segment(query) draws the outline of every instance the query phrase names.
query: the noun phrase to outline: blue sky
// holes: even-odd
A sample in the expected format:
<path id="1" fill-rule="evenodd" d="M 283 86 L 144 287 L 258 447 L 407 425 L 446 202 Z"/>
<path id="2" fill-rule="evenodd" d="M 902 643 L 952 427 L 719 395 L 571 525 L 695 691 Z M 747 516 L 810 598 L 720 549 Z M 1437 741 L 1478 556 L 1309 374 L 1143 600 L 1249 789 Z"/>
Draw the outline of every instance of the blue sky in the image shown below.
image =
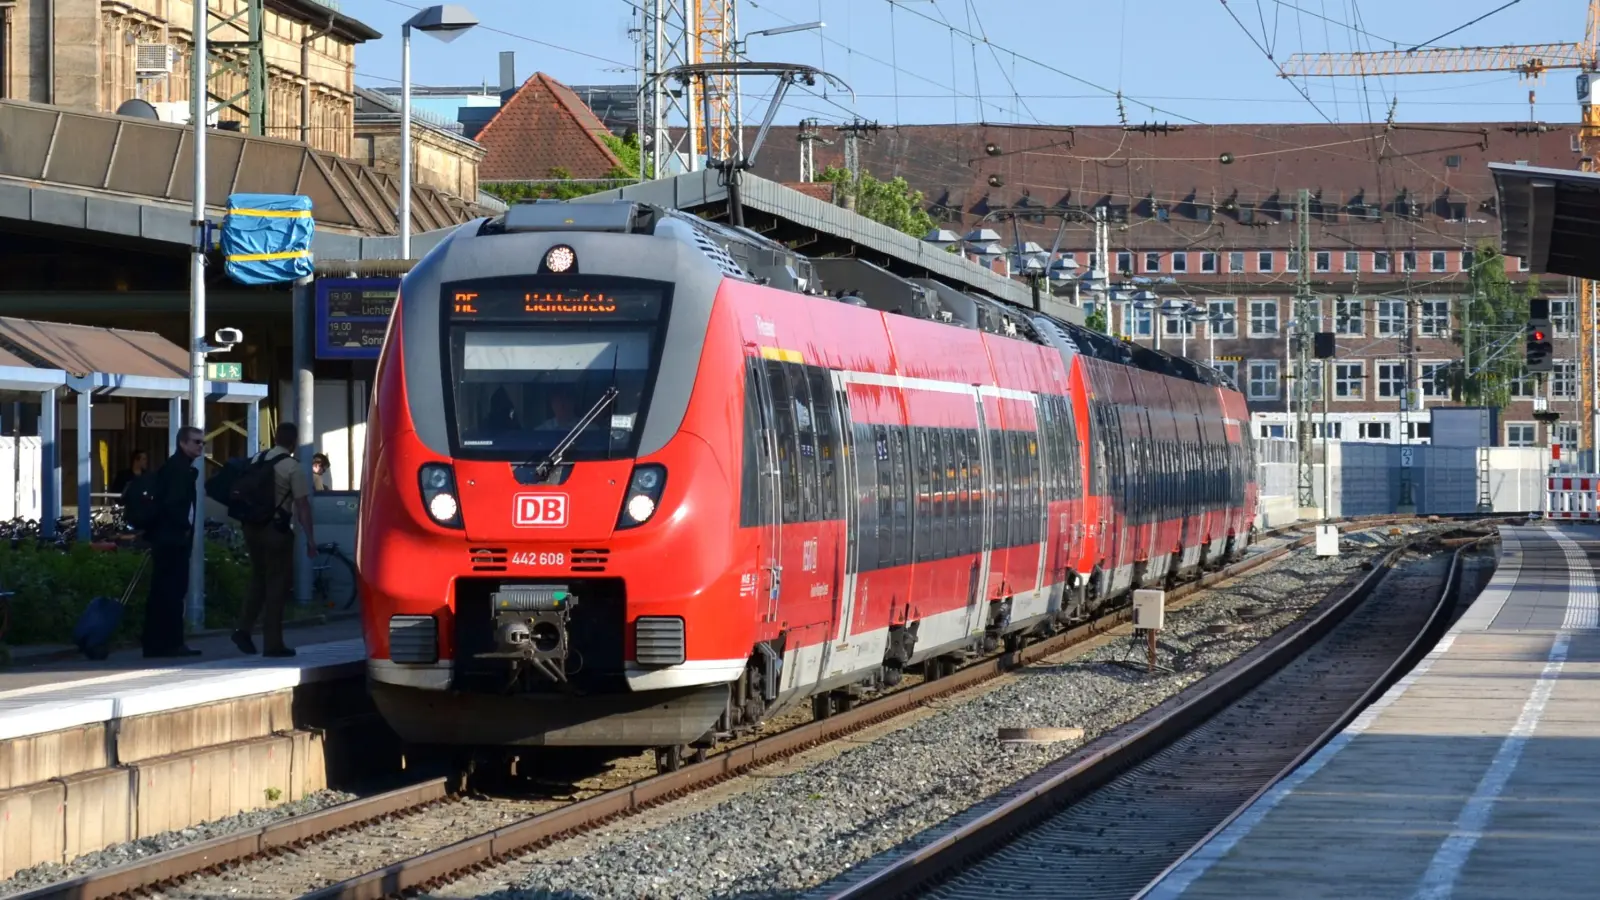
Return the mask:
<path id="1" fill-rule="evenodd" d="M 1548 122 L 1576 121 L 1572 71 L 1554 71 L 1535 84 L 1508 73 L 1324 79 L 1301 82 L 1310 100 L 1277 74 L 1266 53 L 1281 61 L 1293 53 L 1405 48 L 1421 44 L 1461 46 L 1582 41 L 1587 4 L 1576 0 L 1276 0 L 738 0 L 741 32 L 821 19 L 828 26 L 820 32 L 750 38 L 749 58 L 807 63 L 832 72 L 850 85 L 857 96 L 793 93 L 776 122 L 789 125 L 807 114 L 836 122 L 858 115 L 887 124 L 975 121 L 1104 125 L 1119 120 L 1115 93 L 1122 90 L 1128 121 L 1227 123 L 1358 121 L 1384 118 L 1389 100 L 1398 99 L 1398 121 L 1528 120 L 1528 90 L 1536 91 L 1535 118 Z M 539 70 L 570 84 L 625 83 L 635 80 L 638 50 L 629 33 L 634 21 L 633 0 L 463 0 L 484 25 L 448 45 L 418 34 L 411 49 L 414 84 L 496 83 L 498 51 L 515 50 L 519 80 Z M 384 39 L 357 47 L 357 83 L 373 87 L 398 84 L 400 24 L 422 3 L 413 0 L 341 0 L 342 11 L 384 32 Z M 746 96 L 769 90 L 756 79 L 746 79 Z M 746 116 L 759 116 L 766 104 L 746 100 Z"/>

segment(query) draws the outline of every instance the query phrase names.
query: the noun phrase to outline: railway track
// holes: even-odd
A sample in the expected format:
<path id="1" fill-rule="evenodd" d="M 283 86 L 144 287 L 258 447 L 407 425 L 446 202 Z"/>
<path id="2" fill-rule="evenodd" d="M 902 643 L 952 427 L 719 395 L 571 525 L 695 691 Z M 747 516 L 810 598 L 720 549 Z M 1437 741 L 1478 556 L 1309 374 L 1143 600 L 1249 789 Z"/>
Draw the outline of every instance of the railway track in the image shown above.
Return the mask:
<path id="1" fill-rule="evenodd" d="M 140 861 L 75 877 L 15 896 L 21 898 L 92 898 L 134 895 L 159 889 L 168 897 L 197 896 L 187 882 L 264 859 L 276 858 L 273 870 L 298 871 L 311 880 L 300 887 L 283 886 L 297 894 L 344 872 L 361 873 L 309 894 L 316 897 L 379 897 L 420 888 L 677 798 L 902 715 L 941 697 L 961 692 L 1017 668 L 1058 653 L 1128 621 L 1126 608 L 1029 646 L 985 658 L 952 673 L 881 696 L 854 709 L 722 750 L 704 761 L 577 801 L 476 800 L 458 794 L 449 779 L 434 779 L 295 818 L 162 853 Z M 1261 536 L 1281 543 L 1167 593 L 1176 608 L 1197 591 L 1245 574 L 1310 543 L 1310 535 L 1293 536 L 1306 526 L 1294 526 Z M 1416 521 L 1413 516 L 1354 519 L 1340 525 L 1346 532 Z M 379 853 L 360 835 L 375 828 L 382 839 Z M 453 840 L 447 847 L 409 855 L 419 848 Z"/>
<path id="2" fill-rule="evenodd" d="M 1324 744 L 1425 654 L 1448 624 L 1461 582 L 1461 557 L 1477 540 L 1436 541 L 1454 553 L 1418 556 L 1410 552 L 1412 541 L 1393 551 L 1339 602 L 1144 716 L 1090 744 L 918 841 L 921 845 L 857 867 L 816 892 L 829 900 L 884 900 L 913 896 L 945 900 L 1033 895 L 1124 899 L 1138 895 L 1188 852 Z"/>

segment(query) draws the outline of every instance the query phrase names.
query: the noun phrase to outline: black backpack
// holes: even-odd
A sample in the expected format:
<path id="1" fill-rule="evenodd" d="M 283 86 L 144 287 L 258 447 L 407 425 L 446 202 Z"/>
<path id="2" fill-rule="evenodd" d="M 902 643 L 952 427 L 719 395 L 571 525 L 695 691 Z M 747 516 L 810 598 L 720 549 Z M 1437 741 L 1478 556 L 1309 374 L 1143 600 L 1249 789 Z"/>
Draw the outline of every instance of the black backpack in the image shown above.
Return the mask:
<path id="1" fill-rule="evenodd" d="M 124 519 L 127 524 L 138 530 L 147 531 L 159 525 L 162 515 L 162 508 L 156 492 L 158 470 L 152 469 L 140 474 L 131 480 L 125 487 L 121 498 L 124 509 Z"/>
<path id="2" fill-rule="evenodd" d="M 278 501 L 275 471 L 278 464 L 293 457 L 283 455 L 268 459 L 265 451 L 241 470 L 236 470 L 237 474 L 226 489 L 226 503 L 231 517 L 245 524 L 262 525 L 273 522 L 288 499 Z"/>

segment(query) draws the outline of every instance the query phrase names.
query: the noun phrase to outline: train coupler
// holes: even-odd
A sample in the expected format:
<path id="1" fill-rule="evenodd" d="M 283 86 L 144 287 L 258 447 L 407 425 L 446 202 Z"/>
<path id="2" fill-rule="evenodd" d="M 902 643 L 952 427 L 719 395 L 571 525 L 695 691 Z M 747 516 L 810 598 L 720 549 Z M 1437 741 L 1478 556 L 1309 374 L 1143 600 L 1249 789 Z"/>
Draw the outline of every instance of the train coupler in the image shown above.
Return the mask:
<path id="1" fill-rule="evenodd" d="M 567 681 L 567 660 L 570 652 L 569 629 L 570 614 L 579 599 L 562 585 L 506 585 L 490 596 L 495 618 L 495 650 L 477 654 L 477 658 L 515 660 L 559 684 Z"/>

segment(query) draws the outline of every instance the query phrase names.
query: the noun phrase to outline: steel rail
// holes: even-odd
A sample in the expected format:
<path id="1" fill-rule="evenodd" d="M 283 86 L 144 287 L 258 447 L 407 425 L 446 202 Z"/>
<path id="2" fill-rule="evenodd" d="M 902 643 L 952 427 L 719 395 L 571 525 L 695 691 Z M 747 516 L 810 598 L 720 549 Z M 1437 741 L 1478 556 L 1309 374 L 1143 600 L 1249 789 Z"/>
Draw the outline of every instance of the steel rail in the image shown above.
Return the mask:
<path id="1" fill-rule="evenodd" d="M 886 694 L 844 712 L 716 753 L 705 761 L 650 778 L 342 882 L 311 895 L 317 897 L 377 897 L 408 890 L 495 859 L 511 856 L 676 798 L 904 714 L 938 698 L 963 691 L 1012 670 L 1057 653 L 1128 622 L 1132 611 L 1126 606 L 1019 650 L 992 655 L 942 677 Z M 100 900 L 171 884 L 182 879 L 307 845 L 394 816 L 411 814 L 454 797 L 449 779 L 439 778 L 266 825 L 167 851 L 137 861 L 76 876 L 15 895 L 7 900 Z M 1169 603 L 1243 575 L 1310 544 L 1315 536 L 1308 534 L 1175 587 L 1166 593 Z M 1431 517 L 1380 515 L 1345 519 L 1335 523 L 1342 532 L 1426 521 Z M 1302 522 L 1262 531 L 1257 542 L 1318 524 Z M 1440 516 L 1440 521 L 1468 517 Z"/>
<path id="2" fill-rule="evenodd" d="M 1154 757 L 1267 680 L 1323 638 L 1371 595 L 1400 558 L 1419 541 L 1410 540 L 1384 554 L 1379 562 L 1336 601 L 1289 632 L 1282 632 L 1227 666 L 1059 764 L 1063 769 L 991 810 L 868 875 L 828 894 L 828 900 L 888 900 L 907 896 L 1003 848 L 1025 832 L 1111 783 L 1121 774 Z M 1339 717 L 1340 728 L 1377 695 L 1378 687 L 1399 677 L 1408 668 L 1453 601 L 1462 547 L 1453 554 L 1450 571 L 1424 626 L 1373 686 Z M 1331 727 L 1317 740 L 1318 747 L 1338 731 Z M 1296 764 L 1316 749 L 1311 747 L 1296 757 Z M 1272 781 L 1294 770 L 1290 765 Z M 1230 821 L 1243 807 L 1229 813 Z"/>

